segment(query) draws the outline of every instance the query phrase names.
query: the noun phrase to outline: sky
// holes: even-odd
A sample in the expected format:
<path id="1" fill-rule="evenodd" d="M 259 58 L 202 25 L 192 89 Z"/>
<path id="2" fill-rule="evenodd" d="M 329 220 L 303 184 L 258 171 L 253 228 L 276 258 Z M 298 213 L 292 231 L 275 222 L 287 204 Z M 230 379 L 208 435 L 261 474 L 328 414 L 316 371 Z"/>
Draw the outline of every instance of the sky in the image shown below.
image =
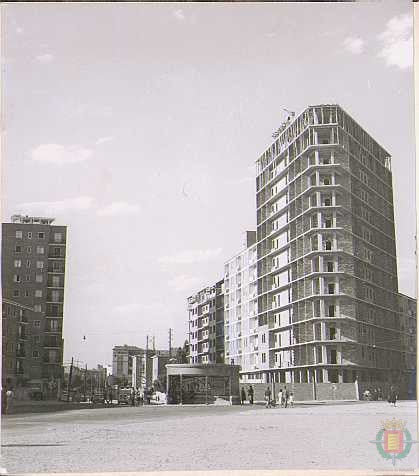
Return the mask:
<path id="1" fill-rule="evenodd" d="M 400 0 L 371 3 L 266 3 L 262 4 L 173 3 L 151 4 L 107 3 L 32 3 L 3 5 L 3 113 L 2 210 L 4 222 L 15 212 L 56 217 L 56 224 L 68 226 L 67 262 L 64 329 L 64 360 L 76 359 L 91 366 L 112 363 L 112 346 L 125 344 L 145 346 L 146 335 L 154 336 L 157 348 L 168 348 L 168 327 L 174 328 L 174 346 L 182 345 L 187 331 L 186 297 L 222 278 L 224 263 L 243 248 L 245 230 L 255 229 L 255 161 L 272 140 L 271 135 L 288 115 L 284 109 L 300 112 L 309 104 L 338 103 L 392 155 L 400 291 L 415 296 L 415 211 L 412 40 L 412 4 Z"/>

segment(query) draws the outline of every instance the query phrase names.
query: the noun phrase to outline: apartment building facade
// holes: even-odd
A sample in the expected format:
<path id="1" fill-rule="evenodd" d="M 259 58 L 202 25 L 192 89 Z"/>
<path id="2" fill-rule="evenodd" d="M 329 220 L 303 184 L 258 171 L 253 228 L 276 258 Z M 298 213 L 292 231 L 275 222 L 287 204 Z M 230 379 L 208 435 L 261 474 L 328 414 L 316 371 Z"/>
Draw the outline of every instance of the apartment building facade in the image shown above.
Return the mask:
<path id="1" fill-rule="evenodd" d="M 401 320 L 402 344 L 402 348 L 404 365 L 403 374 L 410 394 L 414 396 L 416 393 L 416 376 L 417 354 L 417 300 L 401 293 L 399 295 L 399 308 Z"/>
<path id="2" fill-rule="evenodd" d="M 14 215 L 10 223 L 2 223 L 2 292 L 3 314 L 3 366 L 2 383 L 4 387 L 12 386 L 18 389 L 25 387 L 40 390 L 46 395 L 54 396 L 60 391 L 63 375 L 63 317 L 66 253 L 67 226 L 52 225 L 55 219 L 51 218 Z"/>
<path id="3" fill-rule="evenodd" d="M 215 284 L 201 290 L 188 298 L 188 321 L 189 363 L 202 363 L 206 364 L 219 363 L 224 363 L 224 280 L 220 280 Z"/>
<path id="4" fill-rule="evenodd" d="M 146 349 L 135 346 L 122 345 L 113 347 L 113 356 L 112 375 L 114 383 L 125 386 L 131 386 L 135 388 L 150 388 L 153 383 L 153 357 L 157 356 L 169 358 L 169 351 L 166 350 Z"/>
<path id="5" fill-rule="evenodd" d="M 278 132 L 277 137 L 257 161 L 256 199 L 257 205 L 257 224 L 259 364 L 248 377 L 266 382 L 351 382 L 356 379 L 380 381 L 397 380 L 403 367 L 401 319 L 399 310 L 391 164 L 390 155 L 338 105 L 311 106 L 298 116 L 289 119 Z"/>
<path id="6" fill-rule="evenodd" d="M 240 366 L 242 370 L 242 378 L 245 378 L 246 372 L 252 372 L 258 365 L 259 354 L 258 349 L 259 344 L 257 303 L 258 299 L 257 288 L 257 254 L 256 231 L 247 231 L 246 236 L 246 246 L 242 251 L 225 263 L 225 273 L 224 277 L 225 289 L 224 307 L 225 331 L 225 363 Z"/>

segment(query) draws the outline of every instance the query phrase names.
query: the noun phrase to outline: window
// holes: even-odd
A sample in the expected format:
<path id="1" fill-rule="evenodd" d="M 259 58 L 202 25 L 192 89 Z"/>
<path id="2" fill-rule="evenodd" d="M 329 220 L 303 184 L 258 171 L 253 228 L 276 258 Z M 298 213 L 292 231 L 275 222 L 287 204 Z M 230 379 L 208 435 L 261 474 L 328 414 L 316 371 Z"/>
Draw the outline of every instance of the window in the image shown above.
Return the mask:
<path id="1" fill-rule="evenodd" d="M 336 328 L 332 327 L 330 327 L 329 330 L 329 339 L 331 340 L 335 340 L 336 338 Z"/>
<path id="2" fill-rule="evenodd" d="M 44 262 L 42 261 L 37 261 L 36 267 L 38 268 L 36 269 L 43 269 L 44 265 Z"/>
<path id="3" fill-rule="evenodd" d="M 335 317 L 335 306 L 333 305 L 329 305 L 328 308 L 328 316 L 331 317 Z"/>
<path id="4" fill-rule="evenodd" d="M 42 246 L 37 246 L 36 250 L 37 254 L 44 254 L 44 247 Z"/>
<path id="5" fill-rule="evenodd" d="M 335 294 L 335 283 L 329 283 L 328 286 L 328 294 Z"/>
<path id="6" fill-rule="evenodd" d="M 15 246 L 15 251 L 16 253 L 20 253 L 22 250 L 22 246 L 18 245 Z"/>
<path id="7" fill-rule="evenodd" d="M 62 241 L 62 233 L 54 233 L 54 241 L 57 243 L 61 243 Z"/>
<path id="8" fill-rule="evenodd" d="M 41 274 L 36 274 L 35 281 L 39 283 L 42 283 L 43 281 L 43 275 Z"/>
<path id="9" fill-rule="evenodd" d="M 61 263 L 57 262 L 53 262 L 53 270 L 56 272 L 61 272 Z"/>
<path id="10" fill-rule="evenodd" d="M 20 293 L 19 290 L 15 289 L 14 291 L 13 289 L 13 296 L 15 297 L 19 297 Z"/>
<path id="11" fill-rule="evenodd" d="M 332 201 L 331 198 L 325 198 L 324 201 L 324 206 L 330 206 L 332 205 Z"/>
<path id="12" fill-rule="evenodd" d="M 30 295 L 30 291 L 27 289 L 25 289 L 25 297 L 29 297 Z"/>
<path id="13" fill-rule="evenodd" d="M 60 285 L 60 277 L 58 276 L 53 276 L 52 279 L 52 286 L 55 287 L 59 287 Z"/>
<path id="14" fill-rule="evenodd" d="M 13 280 L 16 283 L 20 283 L 21 281 L 20 275 L 15 274 Z"/>
<path id="15" fill-rule="evenodd" d="M 332 250 L 332 244 L 331 240 L 326 240 L 325 243 L 325 250 Z"/>
<path id="16" fill-rule="evenodd" d="M 28 281 L 29 283 L 30 279 L 30 275 L 25 275 L 25 281 Z"/>
<path id="17" fill-rule="evenodd" d="M 14 260 L 14 267 L 16 268 L 20 268 L 21 266 L 21 260 Z"/>
<path id="18" fill-rule="evenodd" d="M 26 252 L 29 254 L 33 253 L 32 252 L 32 248 L 33 247 L 29 246 L 26 248 Z"/>
<path id="19" fill-rule="evenodd" d="M 33 340 L 34 344 L 39 344 L 40 342 L 40 337 L 41 336 L 37 335 L 33 337 Z M 39 320 L 38 322 L 40 322 Z"/>
<path id="20" fill-rule="evenodd" d="M 327 262 L 327 272 L 333 272 L 334 270 L 334 263 L 332 262 Z"/>
<path id="21" fill-rule="evenodd" d="M 265 343 L 266 342 L 266 338 L 265 334 L 262 334 L 261 339 L 262 343 Z"/>
<path id="22" fill-rule="evenodd" d="M 261 358 L 262 363 L 266 363 L 266 353 L 262 353 Z"/>
<path id="23" fill-rule="evenodd" d="M 31 267 L 31 262 L 32 261 L 28 260 L 26 262 L 26 267 L 29 268 Z"/>
<path id="24" fill-rule="evenodd" d="M 337 351 L 335 349 L 331 349 L 330 352 L 330 363 L 332 364 L 336 364 L 337 362 Z"/>
<path id="25" fill-rule="evenodd" d="M 54 256 L 56 257 L 60 257 L 61 255 L 61 249 L 59 247 L 55 247 L 54 250 Z"/>
<path id="26" fill-rule="evenodd" d="M 28 232 L 27 235 L 28 239 L 32 239 L 32 235 L 33 237 L 32 232 Z"/>
<path id="27" fill-rule="evenodd" d="M 330 218 L 326 218 L 324 224 L 325 222 L 325 228 L 332 228 L 332 219 Z"/>
<path id="28" fill-rule="evenodd" d="M 34 311 L 37 312 L 42 312 L 42 306 L 39 304 L 35 304 L 34 307 Z"/>
<path id="29" fill-rule="evenodd" d="M 32 352 L 32 357 L 35 358 L 39 358 L 39 351 L 35 350 Z"/>
<path id="30" fill-rule="evenodd" d="M 15 238 L 21 239 L 23 238 L 23 234 L 22 231 L 16 231 L 15 236 L 17 237 Z"/>
<path id="31" fill-rule="evenodd" d="M 44 239 L 45 237 L 45 233 L 43 232 L 38 232 L 38 239 Z"/>
<path id="32" fill-rule="evenodd" d="M 331 185 L 331 178 L 327 176 L 328 177 L 324 177 L 323 180 L 323 185 Z"/>
<path id="33" fill-rule="evenodd" d="M 42 290 L 37 289 L 36 291 L 35 289 L 35 297 L 40 298 L 42 297 Z"/>

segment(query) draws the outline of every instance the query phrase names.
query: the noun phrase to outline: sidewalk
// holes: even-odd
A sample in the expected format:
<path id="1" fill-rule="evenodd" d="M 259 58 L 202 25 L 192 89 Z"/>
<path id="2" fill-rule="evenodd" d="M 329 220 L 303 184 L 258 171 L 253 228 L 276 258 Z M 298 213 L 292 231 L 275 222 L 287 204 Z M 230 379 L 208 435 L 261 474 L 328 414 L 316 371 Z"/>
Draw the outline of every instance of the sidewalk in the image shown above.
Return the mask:
<path id="1" fill-rule="evenodd" d="M 10 414 L 11 415 L 30 413 L 55 412 L 62 411 L 93 408 L 103 408 L 106 406 L 102 403 L 96 403 L 93 405 L 90 403 L 83 403 L 85 402 L 77 403 L 53 400 L 34 401 L 30 400 L 28 401 L 14 401 Z M 3 418 L 9 416 L 3 414 Z M 118 405 L 114 405 L 114 407 L 118 407 Z"/>

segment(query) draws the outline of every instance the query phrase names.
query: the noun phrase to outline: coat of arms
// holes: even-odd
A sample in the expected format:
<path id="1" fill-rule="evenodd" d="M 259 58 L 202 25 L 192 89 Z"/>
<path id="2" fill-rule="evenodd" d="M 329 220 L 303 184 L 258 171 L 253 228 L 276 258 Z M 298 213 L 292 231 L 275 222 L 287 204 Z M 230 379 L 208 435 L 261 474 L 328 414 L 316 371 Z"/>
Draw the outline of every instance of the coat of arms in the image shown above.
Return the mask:
<path id="1" fill-rule="evenodd" d="M 418 442 L 413 440 L 410 433 L 406 427 L 406 423 L 400 420 L 393 419 L 382 422 L 381 427 L 376 436 L 376 440 L 371 441 L 371 443 L 375 443 L 378 451 L 383 458 L 388 460 L 392 460 L 393 465 L 395 465 L 397 460 L 405 458 L 409 453 L 413 444 Z"/>

